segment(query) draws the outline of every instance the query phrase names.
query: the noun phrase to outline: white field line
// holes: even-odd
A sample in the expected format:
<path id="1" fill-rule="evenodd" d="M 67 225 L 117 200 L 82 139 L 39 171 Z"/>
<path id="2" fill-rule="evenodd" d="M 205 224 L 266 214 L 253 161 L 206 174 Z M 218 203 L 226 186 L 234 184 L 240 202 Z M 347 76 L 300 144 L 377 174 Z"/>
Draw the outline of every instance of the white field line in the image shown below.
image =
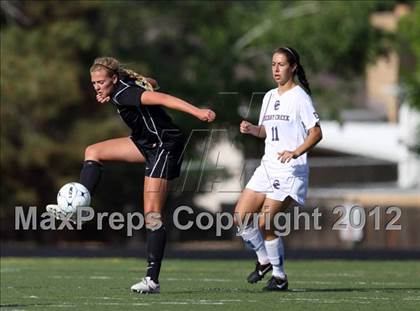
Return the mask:
<path id="1" fill-rule="evenodd" d="M 403 282 L 370 282 L 367 284 L 378 285 L 406 285 L 409 283 Z"/>
<path id="2" fill-rule="evenodd" d="M 185 301 L 175 302 L 167 301 L 169 302 L 159 302 L 156 304 L 171 305 L 224 305 L 224 302 L 216 301 L 212 302 L 208 301 L 193 301 L 189 302 Z"/>
<path id="3" fill-rule="evenodd" d="M 361 271 L 357 271 L 359 272 L 345 273 L 346 272 L 338 273 L 316 273 L 309 275 L 312 277 L 317 277 L 321 278 L 330 277 L 343 277 L 358 278 L 363 276 L 365 274 Z"/>
<path id="4" fill-rule="evenodd" d="M 0 271 L 0 273 L 9 273 L 20 272 L 21 270 L 22 269 L 14 268 L 1 268 Z"/>
<path id="5" fill-rule="evenodd" d="M 410 285 L 410 283 L 404 282 L 367 282 L 359 281 L 357 282 L 351 282 L 351 284 L 364 285 L 379 285 L 383 286 L 386 285 L 391 286 L 395 286 Z M 346 284 L 349 282 L 333 281 L 309 281 L 311 280 L 305 281 L 296 280 L 292 282 L 294 283 L 301 284 L 318 284 L 323 285 L 323 284 L 327 285 L 332 284 L 330 285 L 337 284 Z"/>
<path id="6" fill-rule="evenodd" d="M 222 301 L 203 301 L 197 300 L 199 301 L 166 301 L 146 303 L 132 302 L 94 302 L 90 303 L 86 302 L 78 305 L 64 304 L 57 304 L 44 306 L 47 307 L 79 307 L 82 305 L 92 305 L 115 306 L 142 306 L 159 305 L 157 304 L 164 305 L 223 305 L 226 303 Z"/>
<path id="7" fill-rule="evenodd" d="M 77 307 L 81 305 L 92 305 L 115 306 L 139 306 L 162 305 L 222 305 L 233 302 L 239 302 L 243 301 L 238 299 L 214 300 L 206 300 L 184 299 L 177 301 L 156 301 L 148 303 L 132 302 L 87 302 L 80 304 L 66 304 L 68 303 L 61 304 L 47 305 L 44 307 Z M 308 298 L 279 298 L 279 301 L 291 301 L 299 303 L 306 303 L 308 302 L 318 304 L 340 304 L 344 303 L 346 304 L 350 303 L 365 304 L 370 304 L 370 302 L 365 300 L 390 300 L 390 298 L 372 297 L 355 297 L 344 299 L 330 299 Z M 402 299 L 408 301 L 412 300 L 415 301 L 420 301 L 420 297 L 406 297 Z M 88 298 L 105 299 L 126 299 L 124 298 L 96 297 L 90 297 Z M 247 300 L 247 302 L 259 302 L 254 300 Z"/>
<path id="8" fill-rule="evenodd" d="M 357 299 L 372 300 L 392 300 L 390 299 L 392 298 L 382 297 L 352 297 L 352 299 Z M 394 298 L 392 299 L 393 301 L 394 299 Z"/>
<path id="9" fill-rule="evenodd" d="M 360 301 L 354 300 L 348 299 L 350 300 L 345 299 L 341 299 L 333 300 L 335 299 L 332 299 L 328 300 L 323 300 L 318 303 L 331 304 L 337 304 L 348 303 L 355 304 L 353 303 L 360 304 L 370 304 L 370 302 L 368 301 Z"/>
<path id="10" fill-rule="evenodd" d="M 90 276 L 78 275 L 50 275 L 52 276 L 48 276 L 48 278 L 59 279 L 87 279 L 85 278 L 92 279 L 117 279 L 117 278 L 113 277 L 100 275 L 96 276 L 94 275 Z M 122 279 L 122 277 L 118 278 L 119 279 Z"/>
<path id="11" fill-rule="evenodd" d="M 72 304 L 54 304 L 52 305 L 43 305 L 43 308 L 51 307 L 55 308 L 59 307 L 57 308 L 70 308 L 68 307 L 75 308 L 80 307 L 80 305 Z"/>
<path id="12" fill-rule="evenodd" d="M 135 303 L 137 302 L 129 303 L 122 303 L 114 302 L 116 303 L 110 302 L 99 302 L 97 303 L 92 304 L 90 303 L 85 303 L 85 305 L 102 305 L 125 306 L 150 306 L 150 304 L 148 303 Z"/>
<path id="13" fill-rule="evenodd" d="M 180 299 L 176 301 L 150 301 L 149 304 L 212 304 L 216 303 L 217 304 L 233 302 L 240 302 L 244 300 L 239 299 L 220 299 L 214 300 L 202 299 L 196 300 L 198 299 Z M 81 299 L 104 300 L 122 300 L 127 301 L 128 297 L 116 297 L 114 298 L 105 296 L 103 297 L 81 297 L 77 297 Z M 137 296 L 132 296 L 130 297 L 134 299 L 132 300 L 137 300 L 141 299 L 142 296 L 136 295 Z M 256 300 L 252 301 L 253 300 L 246 300 L 249 302 L 257 302 Z M 117 304 L 120 302 L 108 302 L 111 303 Z M 130 305 L 133 304 L 129 302 L 125 303 Z M 96 302 L 92 302 L 92 304 L 97 304 Z"/>
<path id="14" fill-rule="evenodd" d="M 332 285 L 343 284 L 343 282 L 337 281 L 293 281 L 293 283 L 300 284 L 311 284 L 328 285 Z"/>
<path id="15" fill-rule="evenodd" d="M 194 281 L 211 282 L 231 282 L 234 280 L 230 279 L 212 278 L 197 279 L 191 278 L 166 278 L 165 281 Z"/>
<path id="16" fill-rule="evenodd" d="M 305 302 L 309 302 L 319 304 L 336 304 L 347 303 L 368 304 L 371 302 L 367 301 L 361 301 L 350 299 L 322 299 L 312 298 L 314 299 L 308 298 L 279 298 L 279 302 L 282 301 L 286 301 Z"/>
<path id="17" fill-rule="evenodd" d="M 48 276 L 48 278 L 59 279 L 83 279 L 86 277 L 84 276 L 78 276 L 62 275 L 51 275 L 53 276 Z"/>

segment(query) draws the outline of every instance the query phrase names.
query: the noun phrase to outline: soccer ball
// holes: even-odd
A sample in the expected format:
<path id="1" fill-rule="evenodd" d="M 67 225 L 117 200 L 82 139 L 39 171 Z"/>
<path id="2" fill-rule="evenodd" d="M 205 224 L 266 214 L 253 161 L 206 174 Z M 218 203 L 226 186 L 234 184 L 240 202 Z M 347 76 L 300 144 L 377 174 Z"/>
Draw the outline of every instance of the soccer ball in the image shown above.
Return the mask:
<path id="1" fill-rule="evenodd" d="M 71 182 L 64 185 L 59 191 L 57 197 L 57 203 L 59 207 L 63 212 L 68 213 L 72 213 L 76 212 L 77 207 L 86 207 L 90 206 L 91 198 L 89 191 L 85 186 L 79 183 L 75 182 Z"/>

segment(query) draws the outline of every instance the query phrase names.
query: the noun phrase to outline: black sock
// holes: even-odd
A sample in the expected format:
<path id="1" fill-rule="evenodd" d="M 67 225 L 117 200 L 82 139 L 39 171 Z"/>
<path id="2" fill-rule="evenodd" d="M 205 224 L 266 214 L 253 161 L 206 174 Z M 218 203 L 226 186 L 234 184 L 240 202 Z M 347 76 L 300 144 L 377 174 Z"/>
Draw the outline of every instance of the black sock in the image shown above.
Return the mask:
<path id="1" fill-rule="evenodd" d="M 148 263 L 147 272 L 146 276 L 150 277 L 154 282 L 159 283 L 158 279 L 160 271 L 162 258 L 163 258 L 166 241 L 166 229 L 162 226 L 158 229 L 153 231 L 149 229 L 146 230 L 147 234 L 147 259 Z"/>
<path id="2" fill-rule="evenodd" d="M 102 166 L 103 165 L 98 162 L 90 160 L 86 160 L 88 161 L 84 161 L 82 169 L 80 175 L 80 183 L 84 185 L 89 191 L 91 196 L 93 196 L 93 193 L 100 179 L 102 170 Z"/>

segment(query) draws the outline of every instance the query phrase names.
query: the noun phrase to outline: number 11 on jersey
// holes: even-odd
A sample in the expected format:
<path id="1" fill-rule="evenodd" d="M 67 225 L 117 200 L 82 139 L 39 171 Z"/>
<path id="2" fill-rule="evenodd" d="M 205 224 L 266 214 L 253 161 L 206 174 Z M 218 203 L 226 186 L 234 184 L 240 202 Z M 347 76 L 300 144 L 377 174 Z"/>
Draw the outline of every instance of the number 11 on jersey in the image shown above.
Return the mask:
<path id="1" fill-rule="evenodd" d="M 279 141 L 278 132 L 278 131 L 277 127 L 273 127 L 271 128 L 272 134 L 272 141 Z"/>

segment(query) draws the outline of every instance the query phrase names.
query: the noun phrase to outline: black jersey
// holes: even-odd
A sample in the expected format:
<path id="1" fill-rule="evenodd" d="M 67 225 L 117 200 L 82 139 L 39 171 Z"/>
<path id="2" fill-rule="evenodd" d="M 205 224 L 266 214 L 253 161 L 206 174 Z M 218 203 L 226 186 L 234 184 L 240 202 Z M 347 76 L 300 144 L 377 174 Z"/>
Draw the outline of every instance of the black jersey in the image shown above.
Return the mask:
<path id="1" fill-rule="evenodd" d="M 127 81 L 119 80 L 114 89 L 111 95 L 112 101 L 122 119 L 132 131 L 131 137 L 138 142 L 142 146 L 148 148 L 161 147 L 170 150 L 183 148 L 184 141 L 184 137 L 180 129 L 174 125 L 171 119 L 160 105 L 141 105 L 141 96 L 145 89 L 139 86 L 132 80 Z"/>

